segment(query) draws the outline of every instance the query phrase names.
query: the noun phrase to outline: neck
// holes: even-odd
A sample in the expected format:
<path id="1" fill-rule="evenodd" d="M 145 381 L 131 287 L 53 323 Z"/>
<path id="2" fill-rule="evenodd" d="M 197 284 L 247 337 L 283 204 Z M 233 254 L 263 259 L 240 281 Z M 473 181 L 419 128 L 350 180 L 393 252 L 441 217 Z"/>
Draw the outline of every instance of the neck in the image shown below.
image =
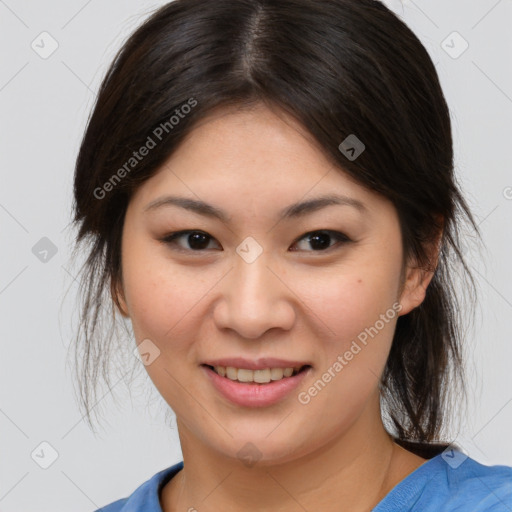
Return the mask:
<path id="1" fill-rule="evenodd" d="M 368 511 L 378 504 L 393 487 L 425 461 L 394 443 L 382 424 L 363 415 L 348 430 L 316 450 L 300 458 L 274 465 L 269 462 L 248 467 L 231 458 L 223 457 L 195 437 L 181 424 L 180 430 L 184 467 L 163 489 L 161 499 L 163 512 L 188 511 L 199 510 L 203 512 L 222 510 L 227 512 L 243 510 L 247 512 L 259 510 L 271 510 L 279 512 L 290 512 L 298 510 L 344 510 L 353 512 Z"/>

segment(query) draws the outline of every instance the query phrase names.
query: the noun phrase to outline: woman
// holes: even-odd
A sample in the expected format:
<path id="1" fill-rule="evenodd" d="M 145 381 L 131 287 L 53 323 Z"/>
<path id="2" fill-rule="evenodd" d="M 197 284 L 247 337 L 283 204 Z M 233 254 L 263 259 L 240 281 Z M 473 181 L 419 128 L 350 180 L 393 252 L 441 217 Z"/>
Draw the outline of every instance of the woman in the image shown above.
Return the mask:
<path id="1" fill-rule="evenodd" d="M 75 173 L 75 221 L 78 227 L 77 247 L 90 242 L 83 278 L 87 286 L 83 307 L 83 401 L 88 412 L 99 367 L 105 371 L 110 345 L 101 339 L 98 320 L 106 290 L 117 310 L 132 326 L 139 356 L 155 386 L 176 415 L 184 461 L 158 472 L 129 496 L 100 509 L 106 511 L 328 510 L 372 511 L 507 510 L 512 508 L 512 467 L 481 465 L 443 438 L 449 394 L 462 382 L 461 336 L 452 276 L 455 269 L 467 270 L 459 245 L 458 230 L 464 217 L 477 229 L 454 178 L 450 117 L 434 66 L 417 37 L 388 9 L 375 0 L 176 0 L 157 11 L 127 40 L 104 79 L 80 149 Z"/>

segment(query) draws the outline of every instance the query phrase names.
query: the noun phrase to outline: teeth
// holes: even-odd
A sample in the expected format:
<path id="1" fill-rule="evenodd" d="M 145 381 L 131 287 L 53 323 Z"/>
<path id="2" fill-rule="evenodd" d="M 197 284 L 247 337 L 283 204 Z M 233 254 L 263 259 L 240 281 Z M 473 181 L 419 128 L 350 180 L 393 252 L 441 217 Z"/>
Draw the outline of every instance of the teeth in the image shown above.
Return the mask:
<path id="1" fill-rule="evenodd" d="M 226 377 L 232 380 L 237 380 L 238 370 L 235 368 L 231 367 L 227 367 L 225 368 L 226 372 Z"/>
<path id="2" fill-rule="evenodd" d="M 301 367 L 279 368 L 270 368 L 257 370 L 243 369 L 239 369 L 232 367 L 215 366 L 214 371 L 221 376 L 229 378 L 231 380 L 237 380 L 240 382 L 248 383 L 253 382 L 263 384 L 289 377 L 298 372 Z"/>
<path id="3" fill-rule="evenodd" d="M 279 380 L 283 378 L 284 374 L 284 369 L 280 368 L 272 368 L 270 371 L 272 380 Z"/>

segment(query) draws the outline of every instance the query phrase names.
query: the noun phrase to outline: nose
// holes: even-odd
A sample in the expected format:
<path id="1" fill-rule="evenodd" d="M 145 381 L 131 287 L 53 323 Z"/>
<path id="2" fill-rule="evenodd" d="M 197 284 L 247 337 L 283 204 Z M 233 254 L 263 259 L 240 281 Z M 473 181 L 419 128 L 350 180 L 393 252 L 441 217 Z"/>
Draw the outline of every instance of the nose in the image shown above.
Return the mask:
<path id="1" fill-rule="evenodd" d="M 250 264 L 237 255 L 232 269 L 224 279 L 219 283 L 221 298 L 217 301 L 214 312 L 214 319 L 218 329 L 233 329 L 239 336 L 250 339 L 257 339 L 270 329 L 277 328 L 285 330 L 290 330 L 295 321 L 296 313 L 294 305 L 294 294 L 286 285 L 286 281 L 278 270 L 269 267 L 267 258 L 263 254 Z"/>

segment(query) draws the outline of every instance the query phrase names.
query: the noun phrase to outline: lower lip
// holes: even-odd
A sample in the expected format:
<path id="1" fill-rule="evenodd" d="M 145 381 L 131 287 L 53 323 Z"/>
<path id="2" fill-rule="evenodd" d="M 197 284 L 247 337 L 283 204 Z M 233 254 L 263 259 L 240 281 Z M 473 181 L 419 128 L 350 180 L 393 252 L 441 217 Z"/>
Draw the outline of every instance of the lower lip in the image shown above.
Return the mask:
<path id="1" fill-rule="evenodd" d="M 306 375 L 312 370 L 311 366 L 305 369 L 293 376 L 270 382 L 266 384 L 241 383 L 230 379 L 226 377 L 222 377 L 213 370 L 207 366 L 201 364 L 201 367 L 211 381 L 214 387 L 226 398 L 232 402 L 240 406 L 251 407 L 261 407 L 273 405 L 281 400 L 297 388 Z"/>

